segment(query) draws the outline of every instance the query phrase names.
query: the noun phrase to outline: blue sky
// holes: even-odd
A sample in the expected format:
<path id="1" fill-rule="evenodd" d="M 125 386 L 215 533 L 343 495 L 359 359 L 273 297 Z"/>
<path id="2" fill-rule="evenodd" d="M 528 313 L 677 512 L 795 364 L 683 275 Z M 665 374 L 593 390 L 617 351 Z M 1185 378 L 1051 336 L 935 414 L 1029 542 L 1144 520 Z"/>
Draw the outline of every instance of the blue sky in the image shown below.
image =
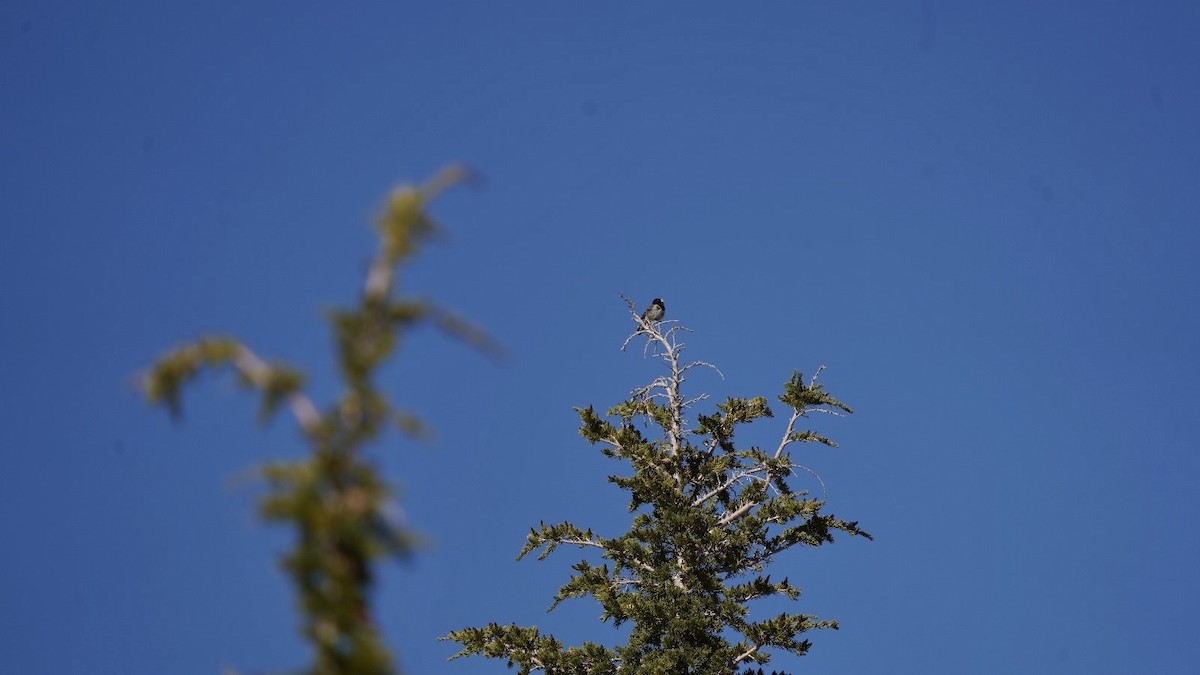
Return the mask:
<path id="1" fill-rule="evenodd" d="M 631 325 L 616 294 L 665 298 L 669 315 L 694 329 L 687 353 L 719 365 L 727 378 L 696 376 L 694 394 L 774 396 L 792 371 L 828 365 L 823 382 L 857 413 L 816 427 L 843 444 L 799 456 L 826 481 L 831 510 L 877 536 L 784 556 L 774 570 L 805 590 L 796 609 L 840 620 L 843 629 L 816 634 L 810 656 L 771 664 L 798 673 L 1189 673 L 1198 659 L 1194 606 L 1200 603 L 1196 418 L 1200 220 L 1200 7 L 1192 3 L 592 3 L 356 3 L 352 10 L 315 3 L 0 2 L 0 389 L 5 433 L 0 488 L 0 664 L 17 673 L 200 673 L 279 670 L 306 662 L 289 589 L 274 564 L 289 535 L 255 520 L 253 465 L 303 451 L 287 418 L 256 428 L 253 401 L 226 377 L 209 377 L 188 393 L 182 426 L 143 406 L 130 378 L 154 356 L 183 340 L 214 332 L 237 334 L 262 354 L 308 367 L 319 403 L 337 394 L 322 310 L 353 299 L 373 247 L 368 223 L 392 185 L 464 160 L 488 176 L 483 189 L 451 192 L 434 209 L 451 233 L 403 275 L 400 283 L 480 322 L 510 350 L 497 364 L 427 329 L 413 334 L 383 378 L 394 400 L 424 417 L 438 435 L 428 446 L 391 438 L 370 453 L 403 490 L 401 507 L 430 544 L 411 564 L 389 566 L 379 587 L 379 618 L 407 673 L 505 673 L 500 661 L 445 661 L 454 646 L 433 640 L 451 629 L 493 621 L 535 624 L 569 642 L 617 639 L 588 599 L 543 611 L 579 556 L 565 549 L 545 562 L 513 562 L 530 525 L 566 519 L 614 535 L 628 522 L 623 495 L 603 479 L 616 468 L 578 437 L 572 405 L 610 406 L 659 372 L 657 364 L 617 350 Z M 745 440 L 774 438 L 779 420 L 758 422 Z"/>

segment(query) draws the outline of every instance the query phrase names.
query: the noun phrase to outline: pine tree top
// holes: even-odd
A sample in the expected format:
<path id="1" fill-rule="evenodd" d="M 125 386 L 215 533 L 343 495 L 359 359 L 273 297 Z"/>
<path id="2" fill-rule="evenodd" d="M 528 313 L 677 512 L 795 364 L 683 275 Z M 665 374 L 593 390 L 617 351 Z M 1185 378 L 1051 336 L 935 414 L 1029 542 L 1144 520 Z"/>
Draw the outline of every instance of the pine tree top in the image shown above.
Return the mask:
<path id="1" fill-rule="evenodd" d="M 777 397 L 787 416 L 776 447 L 738 446 L 737 428 L 774 414 L 766 397 L 727 398 L 708 413 L 693 413 L 707 395 L 686 398 L 683 387 L 689 370 L 716 367 L 702 361 L 684 361 L 682 335 L 689 330 L 674 320 L 650 320 L 625 299 L 636 328 L 621 349 L 645 338 L 645 353 L 663 362 L 666 372 L 632 391 L 629 397 L 600 415 L 593 406 L 577 407 L 581 435 L 605 456 L 628 465 L 628 471 L 607 476 L 609 481 L 627 492 L 630 530 L 610 538 L 567 522 L 532 527 L 518 558 L 534 553 L 542 560 L 563 545 L 578 547 L 594 556 L 574 564 L 574 573 L 554 596 L 552 607 L 567 599 L 589 596 L 602 606 L 601 620 L 617 626 L 632 625 L 627 643 L 609 648 L 593 642 L 570 648 L 535 628 L 496 624 L 456 631 L 443 638 L 463 645 L 453 659 L 475 654 L 504 660 L 520 672 L 607 674 L 611 673 L 724 675 L 768 663 L 774 650 L 803 656 L 812 644 L 801 635 L 814 629 L 839 627 L 835 621 L 790 612 L 760 619 L 750 608 L 751 601 L 775 596 L 795 601 L 801 593 L 786 577 L 779 579 L 765 573 L 782 553 L 795 547 L 817 547 L 833 542 L 837 533 L 872 538 L 856 524 L 823 512 L 826 502 L 792 486 L 799 472 L 816 475 L 792 460 L 794 444 L 815 442 L 836 448 L 832 439 L 799 425 L 816 412 L 838 417 L 853 411 L 817 382 L 822 369 L 809 379 L 794 371 Z"/>

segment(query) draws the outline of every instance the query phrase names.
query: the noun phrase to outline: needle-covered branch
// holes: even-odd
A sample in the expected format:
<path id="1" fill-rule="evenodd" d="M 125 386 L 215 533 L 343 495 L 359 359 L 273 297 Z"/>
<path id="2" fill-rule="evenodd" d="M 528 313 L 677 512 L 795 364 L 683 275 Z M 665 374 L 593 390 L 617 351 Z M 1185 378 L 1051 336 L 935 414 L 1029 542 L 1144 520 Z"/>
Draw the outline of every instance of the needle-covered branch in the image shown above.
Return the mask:
<path id="1" fill-rule="evenodd" d="M 546 525 L 543 521 L 539 529 L 531 530 L 526 543 L 517 556 L 518 561 L 523 558 L 531 552 L 540 548 L 544 549 L 538 556 L 539 560 L 545 559 L 556 548 L 561 544 L 572 544 L 583 547 L 588 546 L 604 549 L 604 540 L 595 536 L 591 530 L 582 530 L 568 523 L 564 523 L 556 525 Z"/>
<path id="2" fill-rule="evenodd" d="M 509 668 L 516 668 L 518 675 L 527 675 L 533 672 L 542 672 L 548 675 L 615 675 L 618 671 L 619 658 L 612 651 L 596 643 L 587 642 L 577 647 L 564 649 L 563 644 L 551 636 L 542 636 L 535 627 L 519 627 L 514 624 L 505 626 L 493 623 L 481 628 L 469 628 L 453 632 L 441 639 L 459 642 L 464 647 L 450 658 L 451 660 L 473 655 L 503 659 Z"/>

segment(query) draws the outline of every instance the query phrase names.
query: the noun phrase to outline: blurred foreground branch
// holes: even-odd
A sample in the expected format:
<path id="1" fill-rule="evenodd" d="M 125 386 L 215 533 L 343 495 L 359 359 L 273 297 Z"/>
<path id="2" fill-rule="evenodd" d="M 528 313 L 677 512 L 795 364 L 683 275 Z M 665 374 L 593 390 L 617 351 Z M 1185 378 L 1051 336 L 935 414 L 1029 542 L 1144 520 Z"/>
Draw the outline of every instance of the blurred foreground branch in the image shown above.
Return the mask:
<path id="1" fill-rule="evenodd" d="M 399 336 L 421 323 L 431 323 L 489 355 L 499 355 L 502 348 L 481 329 L 427 301 L 402 297 L 395 290 L 397 268 L 417 253 L 440 229 L 425 209 L 442 191 L 471 177 L 465 167 L 449 167 L 422 186 L 400 186 L 391 193 L 376 223 L 380 244 L 370 266 L 358 304 L 331 312 L 338 364 L 345 385 L 338 399 L 321 412 L 305 392 L 303 372 L 284 363 L 268 363 L 234 337 L 206 337 L 176 348 L 157 360 L 139 380 L 148 401 L 180 415 L 182 388 L 206 370 L 232 368 L 241 384 L 260 393 L 259 418 L 265 422 L 284 404 L 296 420 L 311 451 L 300 461 L 269 463 L 261 468 L 268 489 L 259 506 L 263 518 L 291 525 L 297 534 L 294 546 L 281 562 L 298 594 L 305 638 L 314 646 L 314 662 L 308 671 L 317 675 L 384 675 L 397 669 L 373 622 L 369 593 L 379 559 L 404 557 L 412 551 L 415 535 L 397 518 L 390 486 L 361 455 L 361 448 L 389 425 L 408 435 L 418 435 L 425 429 L 417 418 L 390 405 L 374 381 L 375 373 L 395 349 Z"/>

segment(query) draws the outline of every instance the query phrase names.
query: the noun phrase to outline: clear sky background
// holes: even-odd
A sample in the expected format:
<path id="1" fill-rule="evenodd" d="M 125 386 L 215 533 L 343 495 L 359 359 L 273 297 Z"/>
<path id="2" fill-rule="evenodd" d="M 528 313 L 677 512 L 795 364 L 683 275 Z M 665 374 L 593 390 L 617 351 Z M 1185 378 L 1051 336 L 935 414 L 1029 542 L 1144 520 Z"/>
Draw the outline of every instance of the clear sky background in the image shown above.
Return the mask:
<path id="1" fill-rule="evenodd" d="M 534 624 L 568 642 L 619 640 L 590 599 L 544 611 L 580 554 L 565 548 L 545 562 L 513 560 L 532 524 L 568 519 L 611 536 L 628 524 L 623 494 L 604 479 L 618 469 L 578 437 L 572 405 L 611 406 L 660 372 L 658 363 L 617 350 L 632 324 L 616 294 L 666 300 L 668 315 L 693 328 L 687 353 L 719 365 L 727 379 L 697 374 L 692 393 L 774 397 L 791 372 L 828 365 L 823 382 L 857 414 L 816 422 L 841 448 L 805 448 L 799 458 L 825 479 L 831 510 L 877 536 L 784 555 L 773 569 L 805 590 L 795 609 L 840 620 L 842 630 L 816 633 L 810 656 L 772 662 L 786 671 L 832 673 L 1193 673 L 1200 585 L 1197 411 L 1200 270 L 1200 4 L 1184 2 L 437 3 L 100 3 L 0 0 L 0 407 L 0 671 L 26 674 L 267 672 L 306 663 L 290 589 L 274 565 L 289 533 L 257 522 L 251 466 L 304 451 L 289 418 L 256 428 L 253 398 L 220 376 L 189 389 L 182 426 L 145 407 L 129 382 L 152 358 L 178 342 L 212 332 L 235 333 L 264 355 L 309 367 L 314 398 L 326 404 L 337 392 L 323 310 L 353 300 L 374 247 L 368 223 L 397 180 L 423 180 L 448 162 L 467 161 L 488 176 L 484 188 L 448 193 L 434 211 L 452 233 L 403 275 L 401 284 L 481 323 L 510 350 L 497 364 L 427 328 L 414 334 L 383 378 L 394 400 L 424 417 L 438 435 L 428 446 L 391 437 L 369 452 L 404 489 L 400 504 L 430 545 L 408 565 L 389 565 L 378 590 L 379 620 L 407 673 L 502 673 L 502 661 L 445 661 L 455 646 L 434 640 L 452 629 L 491 622 Z M 780 433 L 781 419 L 757 422 L 744 440 L 765 443 Z"/>

